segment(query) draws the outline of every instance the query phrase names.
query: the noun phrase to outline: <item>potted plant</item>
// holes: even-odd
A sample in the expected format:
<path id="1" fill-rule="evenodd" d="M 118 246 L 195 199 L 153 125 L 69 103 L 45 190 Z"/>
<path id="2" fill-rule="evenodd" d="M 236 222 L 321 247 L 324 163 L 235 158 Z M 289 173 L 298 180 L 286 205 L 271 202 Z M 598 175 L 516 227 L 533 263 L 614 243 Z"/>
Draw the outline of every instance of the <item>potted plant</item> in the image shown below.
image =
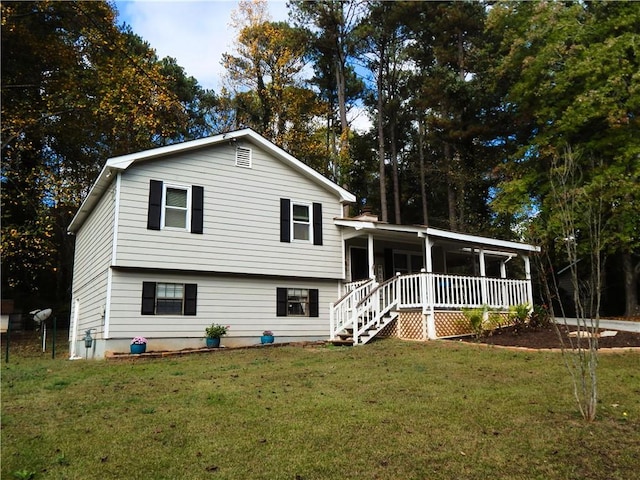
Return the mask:
<path id="1" fill-rule="evenodd" d="M 141 354 L 146 352 L 147 339 L 141 336 L 137 336 L 132 339 L 130 346 L 130 354 Z"/>
<path id="2" fill-rule="evenodd" d="M 261 338 L 261 344 L 270 344 L 274 342 L 274 337 L 273 332 L 269 330 L 265 330 L 262 335 Z"/>
<path id="3" fill-rule="evenodd" d="M 217 324 L 213 324 L 205 329 L 206 337 L 206 344 L 207 348 L 216 348 L 220 346 L 220 340 L 221 336 L 225 335 L 230 327 Z"/>

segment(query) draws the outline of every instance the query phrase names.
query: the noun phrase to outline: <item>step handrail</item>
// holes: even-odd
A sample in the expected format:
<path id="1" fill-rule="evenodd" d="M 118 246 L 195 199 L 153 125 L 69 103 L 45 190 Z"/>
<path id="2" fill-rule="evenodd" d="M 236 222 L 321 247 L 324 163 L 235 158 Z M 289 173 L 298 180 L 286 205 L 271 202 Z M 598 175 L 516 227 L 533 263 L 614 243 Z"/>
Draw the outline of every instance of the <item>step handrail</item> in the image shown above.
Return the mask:
<path id="1" fill-rule="evenodd" d="M 375 279 L 370 279 L 361 283 L 341 297 L 338 301 L 330 305 L 330 339 L 333 340 L 338 332 L 349 327 L 353 323 L 353 318 L 350 313 L 356 310 L 356 302 L 361 294 L 375 285 Z"/>
<path id="2" fill-rule="evenodd" d="M 378 286 L 358 304 L 354 310 L 353 321 L 353 338 L 354 344 L 358 344 L 359 337 L 374 326 L 380 327 L 380 321 L 392 308 L 398 304 L 398 294 L 397 290 L 399 274 L 387 280 Z M 359 327 L 359 319 L 362 319 L 362 327 Z"/>

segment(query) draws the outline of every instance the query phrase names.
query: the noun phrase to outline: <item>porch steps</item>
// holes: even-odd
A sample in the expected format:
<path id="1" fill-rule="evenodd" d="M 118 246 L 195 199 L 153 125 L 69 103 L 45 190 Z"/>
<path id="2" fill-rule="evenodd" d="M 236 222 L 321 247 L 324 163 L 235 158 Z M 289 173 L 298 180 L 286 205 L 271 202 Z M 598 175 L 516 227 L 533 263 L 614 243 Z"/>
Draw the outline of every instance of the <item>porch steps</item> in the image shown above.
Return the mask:
<path id="1" fill-rule="evenodd" d="M 392 321 L 398 316 L 398 312 L 390 312 L 382 318 L 383 322 L 379 328 L 372 326 L 366 331 L 359 335 L 359 340 L 358 344 L 362 345 L 367 343 L 372 339 Z M 342 332 L 338 333 L 336 338 L 329 341 L 335 346 L 354 346 L 353 333 L 353 328 L 349 327 L 344 329 Z"/>

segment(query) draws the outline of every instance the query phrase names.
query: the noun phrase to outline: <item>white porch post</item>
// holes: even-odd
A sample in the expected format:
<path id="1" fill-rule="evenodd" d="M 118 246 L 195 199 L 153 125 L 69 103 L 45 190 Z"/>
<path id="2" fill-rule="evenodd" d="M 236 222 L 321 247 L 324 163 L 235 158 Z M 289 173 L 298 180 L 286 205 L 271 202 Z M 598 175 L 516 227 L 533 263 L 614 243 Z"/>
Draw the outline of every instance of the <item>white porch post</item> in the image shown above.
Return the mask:
<path id="1" fill-rule="evenodd" d="M 486 273 L 486 266 L 485 262 L 484 249 L 480 247 L 479 252 L 480 273 L 481 279 L 481 289 L 482 305 L 489 305 L 489 300 L 488 295 Z"/>
<path id="2" fill-rule="evenodd" d="M 532 286 L 531 277 L 531 272 L 530 259 L 528 255 L 523 255 L 524 264 L 525 268 L 525 278 L 527 281 L 527 299 L 529 304 L 532 309 L 533 306 Z"/>
<path id="3" fill-rule="evenodd" d="M 426 234 L 425 237 L 425 269 L 421 273 L 423 279 L 422 284 L 422 291 L 423 297 L 422 301 L 423 309 L 423 316 L 425 320 L 423 327 L 423 338 L 436 339 L 437 337 L 435 322 L 434 302 L 433 269 L 432 251 L 433 243 Z"/>
<path id="4" fill-rule="evenodd" d="M 374 245 L 373 234 L 369 233 L 367 240 L 368 244 L 367 248 L 368 258 L 369 274 L 369 278 L 375 281 L 376 279 L 374 261 L 375 261 L 374 250 Z"/>
<path id="5" fill-rule="evenodd" d="M 508 292 L 506 282 L 502 282 L 501 289 L 501 303 L 503 307 L 510 307 L 510 300 L 508 296 Z M 506 270 L 506 264 L 508 260 L 503 260 L 500 264 L 500 271 L 501 279 L 507 279 Z"/>

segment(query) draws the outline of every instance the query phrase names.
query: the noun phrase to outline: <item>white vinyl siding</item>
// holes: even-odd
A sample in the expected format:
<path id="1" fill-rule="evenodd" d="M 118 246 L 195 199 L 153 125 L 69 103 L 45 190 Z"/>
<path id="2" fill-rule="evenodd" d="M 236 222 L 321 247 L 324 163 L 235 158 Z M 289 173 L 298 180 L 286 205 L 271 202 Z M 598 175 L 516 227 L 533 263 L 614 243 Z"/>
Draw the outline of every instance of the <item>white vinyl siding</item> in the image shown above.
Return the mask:
<path id="1" fill-rule="evenodd" d="M 131 338 L 137 335 L 162 338 L 181 337 L 204 338 L 204 329 L 213 323 L 230 325 L 229 336 L 258 338 L 263 330 L 271 330 L 283 341 L 286 336 L 310 336 L 328 338 L 329 312 L 329 303 L 335 299 L 338 289 L 338 281 L 310 280 L 288 280 L 256 277 L 203 275 L 192 276 L 184 274 L 148 273 L 123 272 L 116 269 L 113 273 L 112 298 L 112 307 L 110 321 L 110 337 L 115 338 Z M 141 314 L 141 303 L 142 283 L 146 281 L 157 281 L 160 277 L 164 283 L 198 283 L 198 310 L 196 316 L 169 315 L 155 316 Z M 277 317 L 275 292 L 277 288 L 290 286 L 294 281 L 297 288 L 319 289 L 319 317 L 299 316 Z"/>
<path id="2" fill-rule="evenodd" d="M 270 275 L 286 275 L 317 278 L 343 278 L 341 235 L 338 228 L 333 225 L 333 219 L 341 214 L 341 207 L 335 195 L 258 148 L 252 147 L 252 169 L 239 168 L 235 166 L 236 147 L 224 144 L 203 150 L 194 151 L 175 157 L 140 163 L 123 173 L 118 252 L 118 265 L 123 266 Z M 205 194 L 203 235 L 193 235 L 179 231 L 154 231 L 146 229 L 146 216 L 150 178 L 164 181 L 179 185 L 203 185 Z M 291 198 L 302 204 L 322 203 L 323 227 L 323 245 L 314 245 L 309 242 L 280 243 L 280 198 Z"/>
<path id="3" fill-rule="evenodd" d="M 106 191 L 77 234 L 76 233 L 73 275 L 72 294 L 73 299 L 79 301 L 80 313 L 78 331 L 78 335 L 84 334 L 85 329 L 95 328 L 94 336 L 101 336 L 103 329 L 103 317 L 106 305 L 108 273 L 111 262 L 113 239 L 115 210 L 115 184 L 112 184 Z M 71 319 L 75 312 L 71 311 Z"/>

